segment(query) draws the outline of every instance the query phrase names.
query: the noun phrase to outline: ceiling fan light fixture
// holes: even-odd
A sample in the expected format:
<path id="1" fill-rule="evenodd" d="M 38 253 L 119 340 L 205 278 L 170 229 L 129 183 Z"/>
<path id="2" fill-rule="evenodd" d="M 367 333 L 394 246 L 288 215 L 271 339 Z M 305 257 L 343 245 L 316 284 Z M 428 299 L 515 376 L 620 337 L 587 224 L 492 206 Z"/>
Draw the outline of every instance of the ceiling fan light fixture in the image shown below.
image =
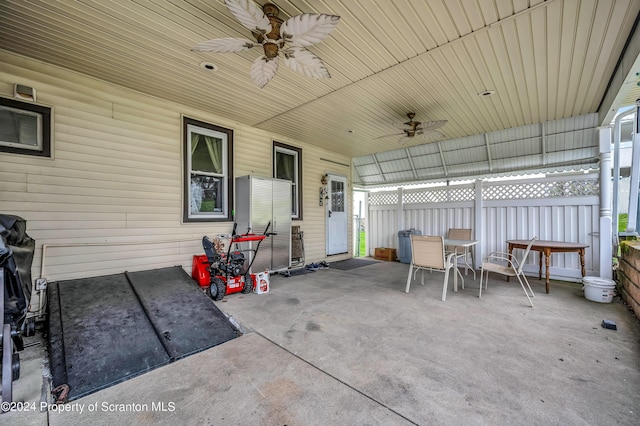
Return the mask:
<path id="1" fill-rule="evenodd" d="M 444 138 L 446 136 L 437 129 L 443 126 L 447 123 L 447 120 L 434 120 L 422 122 L 414 120 L 415 114 L 416 113 L 410 112 L 406 114 L 410 121 L 399 124 L 399 128 L 403 133 L 396 133 L 373 138 L 376 139 L 385 138 L 391 136 L 401 136 L 398 142 L 401 146 L 407 143 L 414 138 L 421 138 L 428 141 L 431 140 Z"/>
<path id="2" fill-rule="evenodd" d="M 321 60 L 305 48 L 321 41 L 328 36 L 339 23 L 340 17 L 336 15 L 304 13 L 290 18 L 284 21 L 278 17 L 280 11 L 278 7 L 270 2 L 261 6 L 252 0 L 224 0 L 226 6 L 242 26 L 251 31 L 255 41 L 242 38 L 227 38 L 208 40 L 193 47 L 191 51 L 206 51 L 220 53 L 236 53 L 248 50 L 259 45 L 264 53 L 254 61 L 250 71 L 251 78 L 262 89 L 274 76 L 277 70 L 280 57 L 293 70 L 308 77 L 319 78 L 330 78 L 329 72 Z"/>

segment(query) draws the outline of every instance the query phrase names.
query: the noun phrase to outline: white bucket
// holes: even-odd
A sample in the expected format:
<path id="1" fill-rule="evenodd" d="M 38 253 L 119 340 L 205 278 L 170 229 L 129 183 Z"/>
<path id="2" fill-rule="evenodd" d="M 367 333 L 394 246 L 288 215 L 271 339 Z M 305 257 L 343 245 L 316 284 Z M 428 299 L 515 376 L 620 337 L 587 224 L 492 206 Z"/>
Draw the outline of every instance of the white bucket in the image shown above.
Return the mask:
<path id="1" fill-rule="evenodd" d="M 584 292 L 585 298 L 591 301 L 603 303 L 611 303 L 613 299 L 616 284 L 615 281 L 598 277 L 584 277 L 582 281 L 584 285 Z"/>

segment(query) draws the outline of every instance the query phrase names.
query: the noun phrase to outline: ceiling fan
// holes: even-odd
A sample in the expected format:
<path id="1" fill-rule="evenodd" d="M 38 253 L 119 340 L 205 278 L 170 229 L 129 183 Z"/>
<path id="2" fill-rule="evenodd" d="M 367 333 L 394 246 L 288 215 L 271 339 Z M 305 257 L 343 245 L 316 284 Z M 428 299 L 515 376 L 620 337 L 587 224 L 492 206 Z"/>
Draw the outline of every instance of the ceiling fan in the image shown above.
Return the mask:
<path id="1" fill-rule="evenodd" d="M 392 136 L 401 136 L 398 140 L 399 145 L 404 145 L 409 142 L 412 138 L 418 138 L 427 141 L 446 137 L 443 133 L 437 129 L 441 127 L 447 123 L 447 120 L 439 120 L 422 122 L 414 121 L 415 113 L 410 112 L 406 114 L 410 121 L 399 124 L 399 128 L 403 131 L 400 133 L 395 133 L 382 136 L 373 139 L 379 139 Z"/>
<path id="2" fill-rule="evenodd" d="M 225 0 L 226 5 L 234 16 L 242 25 L 250 30 L 256 41 L 240 38 L 224 38 L 205 41 L 193 47 L 192 51 L 209 51 L 219 53 L 229 52 L 234 53 L 248 50 L 256 46 L 262 46 L 264 54 L 255 60 L 251 68 L 250 76 L 261 89 L 273 78 L 278 68 L 280 58 L 293 70 L 308 77 L 319 78 L 330 78 L 330 74 L 320 58 L 305 48 L 321 41 L 334 29 L 340 20 L 340 16 L 325 14 L 311 14 L 307 13 L 295 16 L 284 21 L 278 17 L 280 11 L 274 4 L 268 3 L 261 7 L 251 0 Z"/>

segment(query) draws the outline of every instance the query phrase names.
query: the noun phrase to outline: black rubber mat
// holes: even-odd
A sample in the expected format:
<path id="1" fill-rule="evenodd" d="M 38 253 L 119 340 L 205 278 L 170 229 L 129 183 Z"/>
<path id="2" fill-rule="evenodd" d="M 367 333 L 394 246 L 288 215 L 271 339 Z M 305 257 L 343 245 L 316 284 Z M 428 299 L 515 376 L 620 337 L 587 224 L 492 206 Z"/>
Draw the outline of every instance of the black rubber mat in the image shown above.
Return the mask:
<path id="1" fill-rule="evenodd" d="M 240 334 L 224 315 L 180 267 L 153 270 L 57 282 L 49 284 L 49 328 L 50 364 L 54 387 L 65 384 L 69 386 L 68 400 L 73 400 L 113 385 L 194 353 L 207 349 L 234 338 Z"/>
<path id="2" fill-rule="evenodd" d="M 162 337 L 168 352 L 173 360 L 195 353 L 236 337 L 236 330 L 228 321 L 224 315 L 184 271 L 181 267 L 126 273 L 145 310 L 149 313 L 153 326 Z"/>

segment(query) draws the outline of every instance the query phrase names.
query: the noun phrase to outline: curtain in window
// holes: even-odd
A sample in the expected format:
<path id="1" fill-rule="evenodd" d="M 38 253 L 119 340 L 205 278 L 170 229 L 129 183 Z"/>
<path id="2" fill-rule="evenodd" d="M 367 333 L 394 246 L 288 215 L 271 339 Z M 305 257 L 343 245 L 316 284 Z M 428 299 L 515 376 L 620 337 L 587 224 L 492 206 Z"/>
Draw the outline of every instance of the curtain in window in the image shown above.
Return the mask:
<path id="1" fill-rule="evenodd" d="M 277 167 L 277 177 L 282 179 L 286 179 L 295 182 L 295 163 L 294 165 L 295 157 L 284 153 L 279 152 L 281 153 L 277 153 L 278 158 Z"/>
<path id="2" fill-rule="evenodd" d="M 223 145 L 221 140 L 217 138 L 200 134 L 193 133 L 191 137 L 191 170 L 197 172 L 202 172 L 219 174 L 223 174 Z"/>
<path id="3" fill-rule="evenodd" d="M 191 133 L 191 156 L 192 154 L 192 157 L 195 152 L 198 145 L 200 135 L 196 133 Z"/>
<path id="4" fill-rule="evenodd" d="M 206 143 L 207 148 L 211 161 L 213 168 L 214 173 L 223 173 L 222 160 L 222 144 L 220 140 L 210 136 L 203 136 Z"/>

